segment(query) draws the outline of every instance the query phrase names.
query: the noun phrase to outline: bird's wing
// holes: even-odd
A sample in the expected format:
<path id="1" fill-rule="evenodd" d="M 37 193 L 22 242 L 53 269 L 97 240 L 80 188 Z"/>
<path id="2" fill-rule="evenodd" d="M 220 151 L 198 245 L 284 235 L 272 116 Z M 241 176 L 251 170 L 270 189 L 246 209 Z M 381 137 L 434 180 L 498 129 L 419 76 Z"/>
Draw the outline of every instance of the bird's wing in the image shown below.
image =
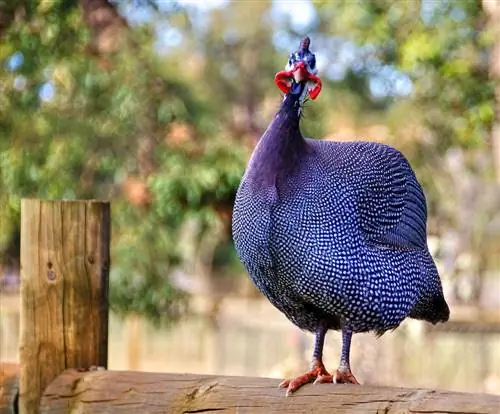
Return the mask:
<path id="1" fill-rule="evenodd" d="M 366 168 L 363 185 L 358 198 L 357 208 L 361 226 L 368 242 L 381 246 L 417 249 L 426 248 L 426 227 L 427 213 L 425 196 L 409 163 L 400 152 L 390 147 L 378 145 L 370 164 L 374 168 Z"/>

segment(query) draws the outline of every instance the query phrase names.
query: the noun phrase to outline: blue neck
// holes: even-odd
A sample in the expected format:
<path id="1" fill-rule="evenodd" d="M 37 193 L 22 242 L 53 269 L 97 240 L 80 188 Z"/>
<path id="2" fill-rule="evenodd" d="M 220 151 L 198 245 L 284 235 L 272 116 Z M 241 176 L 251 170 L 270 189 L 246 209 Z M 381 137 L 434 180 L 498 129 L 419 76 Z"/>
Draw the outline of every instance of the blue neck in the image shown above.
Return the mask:
<path id="1" fill-rule="evenodd" d="M 298 95 L 287 94 L 274 118 L 260 139 L 254 151 L 247 170 L 247 178 L 259 187 L 268 187 L 278 185 L 280 181 L 298 167 L 301 155 L 306 151 L 307 145 L 301 133 L 299 124 L 300 118 L 299 112 L 300 104 Z"/>

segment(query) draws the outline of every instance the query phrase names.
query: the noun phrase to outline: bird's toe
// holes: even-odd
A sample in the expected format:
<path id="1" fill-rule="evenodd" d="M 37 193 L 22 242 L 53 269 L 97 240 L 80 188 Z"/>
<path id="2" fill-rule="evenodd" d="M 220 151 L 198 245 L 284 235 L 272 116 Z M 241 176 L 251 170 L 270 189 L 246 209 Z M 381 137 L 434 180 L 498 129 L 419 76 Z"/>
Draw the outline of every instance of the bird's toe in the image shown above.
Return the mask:
<path id="1" fill-rule="evenodd" d="M 334 383 L 339 384 L 355 384 L 359 385 L 359 383 L 350 370 L 337 370 L 336 374 L 333 380 Z"/>
<path id="2" fill-rule="evenodd" d="M 278 388 L 288 388 L 289 384 L 290 384 L 290 380 L 288 379 L 283 380 L 279 385 Z"/>
<path id="3" fill-rule="evenodd" d="M 314 382 L 314 384 L 331 383 L 335 382 L 334 381 L 334 377 L 330 374 L 321 374 L 323 375 L 319 375 Z"/>
<path id="4" fill-rule="evenodd" d="M 289 396 L 303 386 L 314 381 L 318 377 L 315 371 L 310 371 L 296 378 L 289 380 L 285 380 L 279 384 L 279 388 L 287 388 L 286 396 Z"/>

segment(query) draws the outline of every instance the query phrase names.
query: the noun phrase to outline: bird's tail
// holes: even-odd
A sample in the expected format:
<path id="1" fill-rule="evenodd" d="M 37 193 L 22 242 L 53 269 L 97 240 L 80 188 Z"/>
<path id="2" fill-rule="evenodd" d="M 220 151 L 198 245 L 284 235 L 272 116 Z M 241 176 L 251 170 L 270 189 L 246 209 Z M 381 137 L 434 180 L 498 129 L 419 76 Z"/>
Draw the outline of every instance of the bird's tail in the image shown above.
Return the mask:
<path id="1" fill-rule="evenodd" d="M 409 317 L 416 319 L 423 320 L 427 321 L 433 324 L 440 322 L 445 322 L 449 320 L 450 312 L 448 305 L 442 293 L 437 295 L 436 295 L 429 298 L 425 298 L 420 300 L 410 313 Z"/>

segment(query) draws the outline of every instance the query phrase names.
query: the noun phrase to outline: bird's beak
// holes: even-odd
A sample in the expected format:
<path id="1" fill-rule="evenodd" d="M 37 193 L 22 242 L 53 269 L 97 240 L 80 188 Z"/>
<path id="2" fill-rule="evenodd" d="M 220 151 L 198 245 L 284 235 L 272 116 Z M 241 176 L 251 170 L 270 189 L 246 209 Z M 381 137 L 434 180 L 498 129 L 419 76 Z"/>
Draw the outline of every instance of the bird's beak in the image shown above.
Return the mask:
<path id="1" fill-rule="evenodd" d="M 296 63 L 292 71 L 293 77 L 296 83 L 304 82 L 308 80 L 309 78 L 309 73 L 306 68 L 304 62 L 301 61 Z"/>

